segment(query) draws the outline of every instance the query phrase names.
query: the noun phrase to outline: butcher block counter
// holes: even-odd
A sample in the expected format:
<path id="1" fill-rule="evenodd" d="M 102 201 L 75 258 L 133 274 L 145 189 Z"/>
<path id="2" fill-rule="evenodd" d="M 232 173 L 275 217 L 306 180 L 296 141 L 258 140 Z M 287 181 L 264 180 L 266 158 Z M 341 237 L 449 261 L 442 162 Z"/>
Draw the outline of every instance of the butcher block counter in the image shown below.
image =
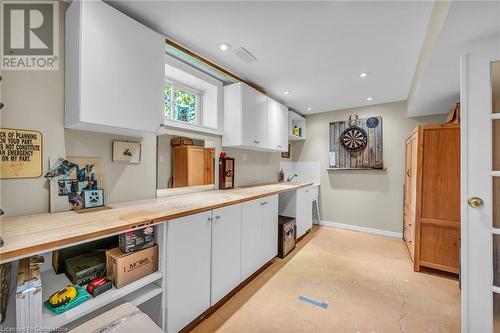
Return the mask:
<path id="1" fill-rule="evenodd" d="M 108 236 L 146 225 L 161 223 L 173 219 L 198 213 L 271 195 L 293 190 L 312 184 L 306 183 L 275 183 L 245 187 L 228 190 L 213 190 L 138 201 L 117 203 L 98 209 L 38 214 L 14 217 L 0 218 L 0 235 L 5 243 L 0 249 L 0 263 L 11 261 L 18 258 L 46 252 L 74 244 Z"/>

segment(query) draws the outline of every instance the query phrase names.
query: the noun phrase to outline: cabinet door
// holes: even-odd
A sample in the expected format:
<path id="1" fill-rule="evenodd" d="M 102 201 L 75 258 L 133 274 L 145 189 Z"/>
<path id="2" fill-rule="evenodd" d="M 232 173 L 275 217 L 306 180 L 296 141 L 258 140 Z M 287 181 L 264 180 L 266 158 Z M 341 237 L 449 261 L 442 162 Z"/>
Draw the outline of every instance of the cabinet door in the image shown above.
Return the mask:
<path id="1" fill-rule="evenodd" d="M 242 231 L 241 264 L 241 282 L 247 278 L 261 267 L 262 259 L 262 229 L 261 216 L 260 212 L 262 203 L 266 200 L 259 199 L 243 203 L 242 206 Z"/>
<path id="2" fill-rule="evenodd" d="M 211 247 L 211 212 L 204 212 L 198 214 L 172 220 L 167 223 L 167 252 L 166 275 L 167 287 L 166 291 L 167 299 L 167 332 L 177 332 L 210 307 Z"/>
<path id="3" fill-rule="evenodd" d="M 300 237 L 306 233 L 312 226 L 312 205 L 311 198 L 309 194 L 310 190 L 310 187 L 301 188 L 297 189 L 297 210 L 296 217 L 297 233 L 297 237 Z"/>
<path id="4" fill-rule="evenodd" d="M 213 184 L 214 182 L 214 167 L 215 159 L 214 161 L 215 153 L 215 149 L 213 148 L 205 148 L 205 166 L 204 164 L 205 172 L 205 184 Z"/>
<path id="5" fill-rule="evenodd" d="M 415 217 L 416 209 L 416 200 L 417 182 L 416 184 L 417 178 L 417 160 L 418 156 L 417 152 L 418 148 L 418 136 L 416 135 L 412 137 L 410 144 L 411 146 L 411 151 L 409 175 L 409 180 L 410 186 L 409 197 L 408 212 L 410 216 Z"/>
<path id="6" fill-rule="evenodd" d="M 261 205 L 261 210 L 262 218 L 261 216 L 262 228 L 262 265 L 266 263 L 272 259 L 277 255 L 278 249 L 278 196 L 274 195 L 265 198 Z"/>
<path id="7" fill-rule="evenodd" d="M 242 219 L 242 204 L 237 204 L 218 209 L 213 210 L 212 235 L 212 254 L 211 287 L 211 305 L 214 305 L 226 295 L 240 283 L 241 271 L 241 241 Z"/>
<path id="8" fill-rule="evenodd" d="M 287 107 L 283 105 L 280 104 L 280 128 L 280 138 L 279 142 L 280 150 L 284 152 L 288 151 L 289 138 L 288 129 L 288 123 L 289 111 Z"/>
<path id="9" fill-rule="evenodd" d="M 67 127 L 119 134 L 127 134 L 154 133 L 163 122 L 164 51 L 164 37 L 129 17 L 102 1 L 72 1 L 66 22 L 67 28 L 67 51 L 66 66 L 65 123 Z"/>
<path id="10" fill-rule="evenodd" d="M 206 170 L 205 166 L 206 158 L 205 149 L 201 147 L 188 147 L 188 166 L 187 164 L 188 171 L 188 186 L 204 185 L 206 179 L 205 174 L 206 176 Z"/>
<path id="11" fill-rule="evenodd" d="M 288 151 L 288 108 L 268 97 L 267 100 L 267 148 L 280 151 Z"/>
<path id="12" fill-rule="evenodd" d="M 242 134 L 243 145 L 265 148 L 267 147 L 266 139 L 267 133 L 267 109 L 267 97 L 253 88 L 245 84 L 241 84 L 242 108 L 242 122 L 241 124 L 243 133 Z"/>

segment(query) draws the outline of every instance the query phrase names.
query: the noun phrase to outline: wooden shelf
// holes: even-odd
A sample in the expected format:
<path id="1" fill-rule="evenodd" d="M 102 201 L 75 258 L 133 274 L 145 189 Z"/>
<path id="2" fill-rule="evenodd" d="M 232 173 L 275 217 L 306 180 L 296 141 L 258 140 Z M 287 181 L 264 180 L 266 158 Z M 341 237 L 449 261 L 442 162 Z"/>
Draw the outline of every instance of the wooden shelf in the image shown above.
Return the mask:
<path id="1" fill-rule="evenodd" d="M 339 170 L 343 171 L 350 170 L 355 170 L 370 171 L 368 170 L 377 171 L 387 171 L 387 168 L 380 169 L 374 168 L 326 168 L 327 171 L 335 171 Z"/>
<path id="2" fill-rule="evenodd" d="M 298 136 L 291 134 L 289 134 L 289 140 L 292 141 L 301 141 L 307 139 L 304 137 Z"/>
<path id="3" fill-rule="evenodd" d="M 154 282 L 161 279 L 164 275 L 160 272 L 156 272 L 129 284 L 121 288 L 113 288 L 100 295 L 85 302 L 72 309 L 60 314 L 55 314 L 43 306 L 43 327 L 54 329 L 64 326 L 102 307 L 121 299 L 125 300 L 137 306 L 158 295 L 163 292 L 162 287 L 158 286 Z M 64 273 L 60 274 L 56 274 L 53 270 L 42 272 L 42 289 L 43 301 L 47 300 L 53 293 L 71 283 Z M 8 305 L 15 307 L 15 302 Z"/>

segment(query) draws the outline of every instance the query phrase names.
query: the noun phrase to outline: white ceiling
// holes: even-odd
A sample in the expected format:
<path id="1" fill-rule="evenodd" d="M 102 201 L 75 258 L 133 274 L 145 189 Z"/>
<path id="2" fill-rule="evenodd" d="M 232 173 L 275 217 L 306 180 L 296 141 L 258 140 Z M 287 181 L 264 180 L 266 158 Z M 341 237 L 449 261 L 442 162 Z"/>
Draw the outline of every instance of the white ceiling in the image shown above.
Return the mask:
<path id="1" fill-rule="evenodd" d="M 282 2 L 209 2 L 131 1 L 107 1 L 112 5 L 139 21 L 232 72 L 263 87 L 271 96 L 303 114 L 314 113 L 393 101 L 406 100 L 429 19 L 433 3 L 429 1 L 369 2 Z M 229 43 L 233 50 L 243 46 L 259 60 L 248 65 L 230 52 L 224 53 L 217 48 L 220 41 Z M 371 72 L 366 79 L 359 79 L 359 72 Z M 372 102 L 365 101 L 368 96 L 376 97 Z M 283 90 L 291 90 L 292 94 L 285 96 Z M 313 111 L 306 111 L 309 106 Z"/>
<path id="2" fill-rule="evenodd" d="M 420 116 L 447 112 L 460 98 L 460 56 L 469 53 L 487 55 L 499 50 L 500 46 L 500 2 L 496 1 L 487 2 L 453 1 L 436 44 L 434 47 L 415 96 L 408 108 L 408 116 Z"/>

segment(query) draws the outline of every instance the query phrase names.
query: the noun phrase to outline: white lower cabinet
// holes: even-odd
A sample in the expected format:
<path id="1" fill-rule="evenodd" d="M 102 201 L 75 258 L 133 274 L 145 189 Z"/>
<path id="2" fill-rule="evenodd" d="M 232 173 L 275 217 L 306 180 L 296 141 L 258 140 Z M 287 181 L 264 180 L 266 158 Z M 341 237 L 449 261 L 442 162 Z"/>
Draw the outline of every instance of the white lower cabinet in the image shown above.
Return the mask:
<path id="1" fill-rule="evenodd" d="M 311 186 L 307 186 L 302 188 L 298 188 L 297 190 L 284 193 L 279 196 L 279 214 L 285 216 L 295 218 L 296 222 L 297 238 L 303 236 L 308 230 L 312 228 L 312 205 L 313 197 L 317 196 L 317 189 Z"/>
<path id="2" fill-rule="evenodd" d="M 240 283 L 241 269 L 241 242 L 242 220 L 242 204 L 237 204 L 213 210 L 212 236 L 211 261 L 212 259 L 211 282 L 211 305 L 213 306 L 232 290 Z"/>
<path id="3" fill-rule="evenodd" d="M 167 332 L 177 332 L 188 324 L 210 307 L 211 246 L 211 224 L 212 214 L 211 211 L 172 220 L 167 223 L 167 252 L 166 277 L 167 288 L 166 292 L 167 304 L 166 308 L 167 312 Z"/>
<path id="4" fill-rule="evenodd" d="M 303 236 L 308 230 L 312 228 L 312 202 L 310 193 L 313 189 L 310 186 L 306 187 L 297 189 L 297 214 L 296 219 L 297 233 L 297 237 Z"/>
<path id="5" fill-rule="evenodd" d="M 228 206 L 210 211 L 184 217 L 167 222 L 166 279 L 166 324 L 166 331 L 170 333 L 179 331 L 220 300 L 277 254 L 278 240 L 278 194 L 243 203 Z"/>
<path id="6" fill-rule="evenodd" d="M 255 200 L 250 201 L 243 204 L 242 225 L 241 276 L 241 281 L 246 279 L 277 254 L 278 210 L 278 196 L 274 195 Z"/>
<path id="7" fill-rule="evenodd" d="M 262 227 L 262 256 L 263 261 L 262 265 L 266 263 L 272 259 L 277 256 L 278 250 L 278 197 L 276 194 L 275 196 L 264 198 L 266 203 L 261 211 L 262 215 L 261 219 Z"/>

